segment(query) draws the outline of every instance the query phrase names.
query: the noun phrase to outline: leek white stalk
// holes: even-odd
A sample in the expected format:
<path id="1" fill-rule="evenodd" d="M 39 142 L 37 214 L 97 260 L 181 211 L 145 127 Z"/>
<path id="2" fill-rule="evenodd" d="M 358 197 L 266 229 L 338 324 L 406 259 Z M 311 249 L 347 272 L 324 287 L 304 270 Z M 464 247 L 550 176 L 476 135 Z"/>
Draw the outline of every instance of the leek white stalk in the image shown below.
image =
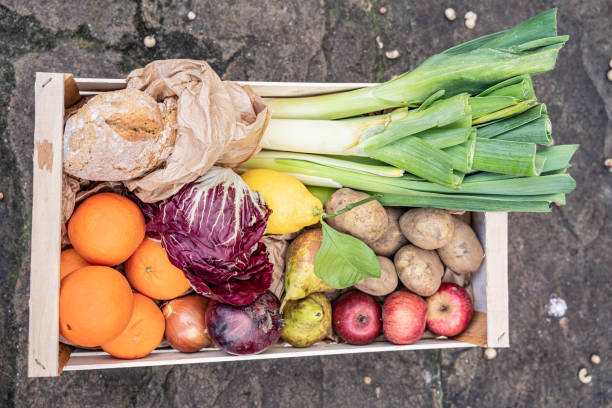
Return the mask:
<path id="1" fill-rule="evenodd" d="M 302 160 L 323 165 L 350 170 L 362 171 L 368 173 L 388 177 L 400 177 L 404 174 L 403 170 L 369 158 L 353 158 L 349 156 L 340 158 L 320 155 L 296 153 L 290 152 L 264 150 L 257 153 L 253 159 L 287 159 Z"/>
<path id="2" fill-rule="evenodd" d="M 467 94 L 461 94 L 454 97 L 436 102 L 428 108 L 421 110 L 412 110 L 405 113 L 376 116 L 357 121 L 311 120 L 272 119 L 263 136 L 262 145 L 264 149 L 305 153 L 362 156 L 371 156 L 368 152 L 410 135 L 417 135 L 431 129 L 441 129 L 445 126 L 449 126 L 448 130 L 459 127 L 470 127 L 464 120 L 470 113 Z M 447 135 L 443 133 L 435 135 L 437 141 L 448 137 L 455 138 L 457 130 Z M 461 133 L 455 144 L 462 143 L 467 137 L 467 133 Z"/>
<path id="3" fill-rule="evenodd" d="M 262 140 L 263 149 L 305 153 L 343 155 L 366 155 L 357 149 L 360 139 L 365 130 L 373 126 L 384 125 L 384 120 L 378 119 L 365 122 L 353 122 L 317 120 L 272 119 L 265 131 Z"/>

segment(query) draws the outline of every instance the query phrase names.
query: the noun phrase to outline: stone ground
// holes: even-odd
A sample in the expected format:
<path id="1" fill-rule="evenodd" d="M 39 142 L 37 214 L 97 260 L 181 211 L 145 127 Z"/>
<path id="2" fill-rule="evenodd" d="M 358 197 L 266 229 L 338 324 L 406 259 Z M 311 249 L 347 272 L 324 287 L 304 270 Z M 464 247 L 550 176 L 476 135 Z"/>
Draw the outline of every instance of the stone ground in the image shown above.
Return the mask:
<path id="1" fill-rule="evenodd" d="M 482 1 L 469 6 L 463 1 L 446 2 L 360 1 L 237 0 L 221 7 L 222 2 L 86 0 L 81 2 L 61 0 L 0 0 L 0 191 L 5 195 L 0 204 L 0 286 L 5 289 L 0 296 L 0 406 L 265 406 L 429 406 L 612 407 L 612 367 L 610 363 L 612 231 L 610 220 L 612 196 L 611 174 L 603 165 L 604 159 L 612 156 L 612 83 L 605 79 L 612 54 L 611 1 Z M 26 368 L 32 178 L 33 86 L 35 71 L 73 72 L 76 76 L 117 78 L 155 59 L 183 57 L 205 59 L 226 79 L 270 81 L 382 81 L 415 67 L 427 56 L 468 39 L 508 27 L 554 5 L 559 5 L 559 31 L 572 37 L 561 53 L 556 70 L 535 80 L 538 97 L 548 104 L 557 143 L 581 143 L 571 171 L 579 185 L 564 207 L 554 207 L 551 214 L 511 214 L 509 235 L 510 334 L 511 348 L 499 350 L 497 359 L 485 360 L 480 349 L 453 351 L 407 352 L 217 364 L 65 373 L 59 378 L 27 379 Z M 564 318 L 549 316 L 548 304 L 555 297 L 563 298 L 567 305 Z M 470 9 L 479 14 L 475 30 L 464 28 L 462 15 Z M 585 386 L 578 381 L 577 370 L 584 365 L 592 372 L 593 382 Z M 452 3 L 459 17 L 453 24 L 443 18 L 443 10 Z M 142 45 L 145 35 L 155 35 L 157 46 L 149 50 Z M 594 351 L 602 356 L 602 365 L 592 367 L 587 360 Z M 389 61 L 382 51 L 397 49 L 401 58 Z M 185 17 L 191 9 L 198 17 L 191 22 Z M 384 42 L 384 50 L 377 49 L 376 35 Z M 388 11 L 384 16 L 377 10 L 384 5 Z"/>

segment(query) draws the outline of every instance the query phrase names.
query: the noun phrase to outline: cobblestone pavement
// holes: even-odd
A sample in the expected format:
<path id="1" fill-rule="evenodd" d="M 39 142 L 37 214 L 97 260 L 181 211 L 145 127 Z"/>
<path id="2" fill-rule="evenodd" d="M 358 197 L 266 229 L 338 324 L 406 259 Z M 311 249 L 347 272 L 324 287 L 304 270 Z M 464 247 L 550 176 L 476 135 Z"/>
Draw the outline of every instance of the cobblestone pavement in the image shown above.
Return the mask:
<path id="1" fill-rule="evenodd" d="M 213 2 L 142 0 L 132 2 L 116 0 L 0 0 L 0 191 L 5 197 L 0 203 L 0 327 L 0 406 L 38 407 L 175 406 L 273 406 L 318 407 L 322 406 L 577 407 L 612 407 L 612 367 L 610 363 L 611 313 L 612 224 L 609 219 L 612 199 L 611 173 L 602 164 L 612 153 L 612 83 L 605 78 L 612 52 L 611 1 L 485 1 L 475 2 L 322 0 L 318 1 L 280 0 Z M 103 371 L 67 372 L 58 378 L 26 379 L 26 368 L 32 180 L 33 82 L 36 71 L 72 72 L 77 76 L 117 78 L 154 59 L 184 57 L 206 59 L 223 78 L 236 80 L 369 82 L 385 80 L 417 66 L 429 55 L 466 40 L 516 24 L 556 4 L 559 8 L 559 32 L 571 35 L 554 72 L 535 78 L 537 96 L 548 105 L 557 143 L 581 143 L 571 172 L 579 185 L 564 207 L 554 207 L 551 214 L 511 214 L 509 235 L 510 349 L 499 350 L 496 360 L 484 360 L 482 350 L 404 352 Z M 554 298 L 562 298 L 568 307 L 563 317 L 549 316 L 548 306 Z M 469 9 L 479 14 L 475 29 L 469 31 L 463 23 L 463 16 Z M 580 384 L 576 373 L 584 365 L 592 374 L 592 384 Z M 451 4 L 459 16 L 453 23 L 446 20 L 442 12 Z M 142 45 L 145 35 L 154 35 L 158 44 L 150 50 Z M 593 367 L 587 360 L 594 351 L 602 356 L 602 364 Z M 399 50 L 399 59 L 386 59 L 384 51 Z M 189 10 L 196 14 L 194 21 L 185 18 Z M 376 36 L 384 43 L 384 50 L 377 47 Z"/>

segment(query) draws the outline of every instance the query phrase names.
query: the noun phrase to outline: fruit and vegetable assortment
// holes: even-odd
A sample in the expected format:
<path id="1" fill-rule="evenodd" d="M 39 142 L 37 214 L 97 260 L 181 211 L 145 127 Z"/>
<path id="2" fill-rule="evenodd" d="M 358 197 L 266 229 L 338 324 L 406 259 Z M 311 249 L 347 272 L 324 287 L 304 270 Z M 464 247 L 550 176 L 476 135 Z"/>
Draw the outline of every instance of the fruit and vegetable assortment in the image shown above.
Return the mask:
<path id="1" fill-rule="evenodd" d="M 410 344 L 422 338 L 426 326 L 437 335 L 454 336 L 465 330 L 471 320 L 472 302 L 467 291 L 459 285 L 441 282 L 445 271 L 440 257 L 448 252 L 447 265 L 456 265 L 458 273 L 468 274 L 477 270 L 484 257 L 483 250 L 471 227 L 447 211 L 431 208 L 385 208 L 366 194 L 344 188 L 333 193 L 324 205 L 327 211 L 339 209 L 341 219 L 333 224 L 345 233 L 332 229 L 332 239 L 354 240 L 367 249 L 365 253 L 349 259 L 345 253 L 334 253 L 329 269 L 317 268 L 317 259 L 332 256 L 322 252 L 326 234 L 315 218 L 306 229 L 289 217 L 278 225 L 292 232 L 299 232 L 287 248 L 282 301 L 265 287 L 245 286 L 244 293 L 233 293 L 234 284 L 224 275 L 237 276 L 235 248 L 257 248 L 261 245 L 248 235 L 249 228 L 233 225 L 236 213 L 249 214 L 250 226 L 259 222 L 251 210 L 225 203 L 230 213 L 225 221 L 220 220 L 224 212 L 208 212 L 207 220 L 196 211 L 207 206 L 197 200 L 214 200 L 221 188 L 255 199 L 264 218 L 272 211 L 231 169 L 212 169 L 231 176 L 231 189 L 225 178 L 217 179 L 219 184 L 212 187 L 202 180 L 202 193 L 187 185 L 192 201 L 184 201 L 179 222 L 175 224 L 177 209 L 169 206 L 175 197 L 155 207 L 111 192 L 96 193 L 78 206 L 67 227 L 73 248 L 63 250 L 61 258 L 60 331 L 65 340 L 81 347 L 98 347 L 117 358 L 129 359 L 144 357 L 160 345 L 165 337 L 170 346 L 182 352 L 193 352 L 213 346 L 235 355 L 263 352 L 281 340 L 295 347 L 306 347 L 335 335 L 347 343 L 361 345 L 375 341 L 382 331 L 386 339 L 397 344 Z M 219 289 L 209 283 L 199 284 L 189 273 L 200 265 L 211 265 L 215 262 L 227 269 L 211 269 L 207 282 L 220 281 Z M 323 207 L 296 178 L 285 184 L 299 186 L 300 194 L 324 215 Z M 215 249 L 223 253 L 222 243 L 235 252 L 223 262 L 208 252 Z M 283 204 L 285 189 L 268 191 L 274 206 Z M 266 169 L 266 181 L 273 184 L 277 177 L 285 181 L 289 176 Z M 358 258 L 365 259 L 369 278 L 360 279 L 359 270 L 364 267 Z M 382 241 L 387 244 L 375 247 L 387 256 L 378 255 L 366 245 Z M 341 271 L 357 270 L 357 275 L 334 276 L 333 270 Z M 245 256 L 240 268 L 249 270 L 251 256 Z M 269 273 L 268 269 L 255 267 L 258 277 Z M 205 227 L 210 241 L 206 243 L 199 234 Z M 243 203 L 246 197 L 230 194 L 232 200 Z M 121 259 L 124 273 L 111 267 Z M 338 289 L 354 286 L 337 297 Z M 184 237 L 176 230 L 184 222 Z M 370 257 L 377 267 L 367 266 Z M 129 235 L 124 232 L 126 226 L 133 229 Z M 377 222 L 360 222 L 374 218 Z"/>
<path id="2" fill-rule="evenodd" d="M 246 86 L 220 81 L 204 62 L 187 60 L 157 61 L 127 77 L 129 91 L 104 92 L 72 110 L 65 132 L 64 172 L 82 185 L 97 181 L 122 181 L 103 192 L 94 192 L 78 204 L 66 224 L 68 246 L 61 252 L 59 322 L 62 341 L 84 348 L 100 348 L 118 359 L 142 358 L 160 346 L 187 353 L 215 347 L 233 355 L 260 353 L 279 343 L 304 348 L 323 341 L 365 345 L 379 340 L 408 345 L 426 336 L 456 337 L 469 327 L 474 306 L 468 277 L 479 269 L 486 253 L 470 224 L 470 211 L 547 211 L 551 202 L 563 203 L 576 184 L 566 172 L 577 145 L 537 148 L 552 144 L 546 106 L 536 101 L 530 75 L 551 70 L 567 37 L 556 35 L 556 11 L 551 9 L 514 28 L 465 43 L 429 59 L 413 71 L 373 88 L 313 97 L 261 100 Z M 272 236 L 284 245 L 281 268 L 262 239 Z M 118 153 L 114 163 L 107 156 L 93 154 L 101 140 Z M 132 161 L 123 156 L 146 145 L 146 156 Z M 91 126 L 79 127 L 78 115 L 91 117 Z M 138 115 L 125 110 L 125 106 L 138 107 Z M 214 119 L 201 121 L 205 111 Z M 196 156 L 205 151 L 205 164 Z M 465 284 L 452 283 L 460 276 Z M 224 116 L 219 107 L 231 110 Z"/>

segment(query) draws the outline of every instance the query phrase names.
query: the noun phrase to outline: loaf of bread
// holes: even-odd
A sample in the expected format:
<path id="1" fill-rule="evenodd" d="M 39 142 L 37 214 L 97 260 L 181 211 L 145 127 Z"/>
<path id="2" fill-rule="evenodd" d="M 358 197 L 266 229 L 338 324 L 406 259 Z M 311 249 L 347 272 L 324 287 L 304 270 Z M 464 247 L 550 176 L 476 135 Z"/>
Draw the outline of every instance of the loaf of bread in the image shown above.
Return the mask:
<path id="1" fill-rule="evenodd" d="M 96 95 L 66 121 L 63 144 L 63 164 L 65 172 L 75 177 L 90 180 L 118 181 L 134 179 L 141 176 L 163 164 L 172 151 L 176 137 L 176 123 L 177 119 L 176 98 L 167 98 L 163 103 L 159 103 L 146 93 L 135 89 L 125 89 L 117 91 L 107 92 Z"/>

